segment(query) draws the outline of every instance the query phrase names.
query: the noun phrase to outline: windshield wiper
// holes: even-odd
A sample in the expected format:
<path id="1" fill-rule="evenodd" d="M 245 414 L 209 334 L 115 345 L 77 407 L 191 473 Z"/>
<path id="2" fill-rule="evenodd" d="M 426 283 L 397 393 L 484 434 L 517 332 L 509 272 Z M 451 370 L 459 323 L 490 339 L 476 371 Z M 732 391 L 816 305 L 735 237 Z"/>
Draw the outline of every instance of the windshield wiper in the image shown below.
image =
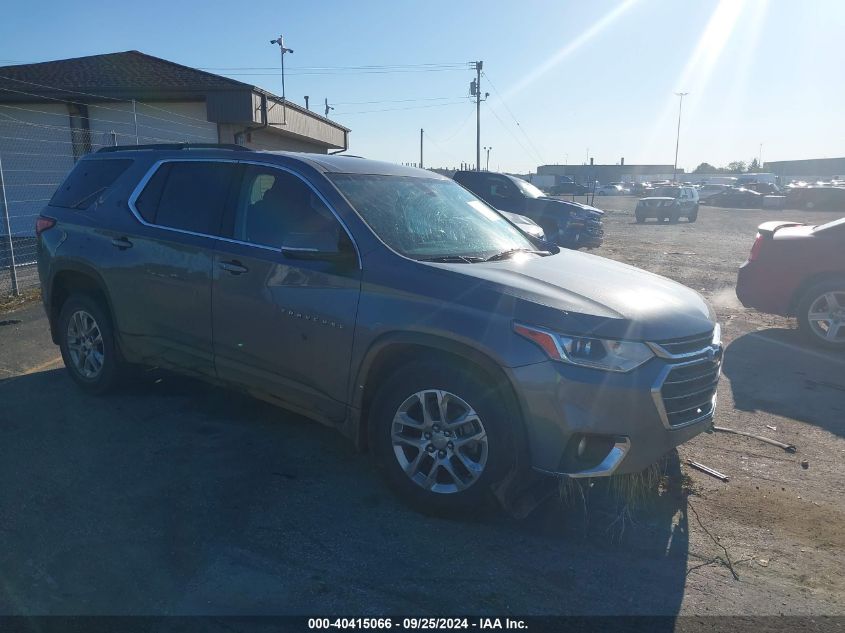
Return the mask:
<path id="1" fill-rule="evenodd" d="M 493 255 L 484 260 L 488 262 L 506 259 L 518 253 L 526 253 L 544 256 L 551 255 L 552 253 L 548 251 L 526 249 L 522 248 L 518 248 L 514 249 L 510 249 Z"/>
<path id="2" fill-rule="evenodd" d="M 106 190 L 108 187 L 104 186 L 88 194 L 82 198 L 77 202 L 70 207 L 74 209 L 79 209 L 87 202 L 92 198 L 97 196 Z"/>
<path id="3" fill-rule="evenodd" d="M 442 256 L 438 256 L 426 258 L 420 258 L 420 261 L 443 263 L 476 263 L 486 261 L 484 258 L 474 256 L 460 255 L 444 255 Z"/>

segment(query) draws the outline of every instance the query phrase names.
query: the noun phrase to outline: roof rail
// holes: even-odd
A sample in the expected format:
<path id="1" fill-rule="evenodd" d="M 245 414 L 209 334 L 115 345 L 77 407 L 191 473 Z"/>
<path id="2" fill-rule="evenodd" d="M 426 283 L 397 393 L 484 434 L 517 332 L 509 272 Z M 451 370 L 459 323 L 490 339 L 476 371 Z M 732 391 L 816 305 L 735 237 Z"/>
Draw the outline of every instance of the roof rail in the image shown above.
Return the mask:
<path id="1" fill-rule="evenodd" d="M 144 150 L 193 150 L 214 149 L 236 151 L 254 151 L 249 148 L 234 144 L 196 143 L 175 143 L 171 144 L 159 144 L 129 145 L 106 147 L 100 149 L 95 153 L 105 153 L 125 151 Z"/>

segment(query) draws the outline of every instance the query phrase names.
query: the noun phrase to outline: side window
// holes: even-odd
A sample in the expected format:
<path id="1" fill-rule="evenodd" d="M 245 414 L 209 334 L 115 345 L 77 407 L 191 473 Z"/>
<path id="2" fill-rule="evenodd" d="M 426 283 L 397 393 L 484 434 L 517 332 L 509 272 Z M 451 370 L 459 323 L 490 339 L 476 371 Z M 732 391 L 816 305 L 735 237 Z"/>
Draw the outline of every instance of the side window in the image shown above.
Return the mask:
<path id="1" fill-rule="evenodd" d="M 493 199 L 505 199 L 514 197 L 515 191 L 515 187 L 511 182 L 504 178 L 498 177 L 490 177 L 487 181 L 485 189 L 487 194 Z"/>
<path id="2" fill-rule="evenodd" d="M 210 235 L 217 234 L 221 215 L 225 205 L 235 167 L 233 163 L 206 161 L 174 161 L 162 165 L 152 177 L 135 203 L 137 210 L 145 220 L 156 225 Z"/>
<path id="3" fill-rule="evenodd" d="M 341 227 L 330 210 L 306 183 L 291 173 L 267 167 L 257 166 L 247 166 L 244 173 L 234 215 L 233 238 L 244 242 L 277 248 L 298 245 L 304 235 L 322 234 L 336 246 L 341 238 Z"/>
<path id="4" fill-rule="evenodd" d="M 89 159 L 80 161 L 50 199 L 50 205 L 54 206 L 83 209 L 89 208 L 107 188 L 111 186 L 126 170 L 132 163 L 132 159 Z"/>

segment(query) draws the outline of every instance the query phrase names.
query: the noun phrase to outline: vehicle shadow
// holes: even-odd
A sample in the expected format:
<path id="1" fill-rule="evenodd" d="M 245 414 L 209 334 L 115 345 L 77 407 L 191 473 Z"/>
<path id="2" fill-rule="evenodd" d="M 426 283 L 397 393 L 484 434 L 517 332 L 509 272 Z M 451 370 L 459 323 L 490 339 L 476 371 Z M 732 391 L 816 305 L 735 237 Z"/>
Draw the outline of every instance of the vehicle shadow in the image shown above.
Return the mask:
<path id="1" fill-rule="evenodd" d="M 420 615 L 481 614 L 676 615 L 680 607 L 686 582 L 688 539 L 685 493 L 673 485 L 663 495 L 647 494 L 642 509 L 620 519 L 620 506 L 597 487 L 588 489 L 585 501 L 565 504 L 553 496 L 523 521 L 496 514 L 456 521 L 427 517 L 410 510 L 390 493 L 367 455 L 355 454 L 339 433 L 237 393 L 159 372 L 141 374 L 117 394 L 96 398 L 80 392 L 61 369 L 0 380 L 0 476 L 6 485 L 0 487 L 0 614 L 409 614 Z M 676 456 L 669 469 L 670 480 L 681 480 Z"/>
<path id="2" fill-rule="evenodd" d="M 809 423 L 841 436 L 845 435 L 845 355 L 814 348 L 805 343 L 795 329 L 771 328 L 742 336 L 730 343 L 725 350 L 723 372 L 730 381 L 735 407 L 747 411 L 763 411 Z"/>

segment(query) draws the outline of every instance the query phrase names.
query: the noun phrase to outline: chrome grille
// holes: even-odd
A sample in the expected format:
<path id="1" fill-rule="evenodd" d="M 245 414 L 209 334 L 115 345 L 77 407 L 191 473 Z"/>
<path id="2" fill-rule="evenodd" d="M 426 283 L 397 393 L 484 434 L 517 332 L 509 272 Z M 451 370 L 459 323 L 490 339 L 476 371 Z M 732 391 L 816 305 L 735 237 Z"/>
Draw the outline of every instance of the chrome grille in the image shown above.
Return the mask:
<path id="1" fill-rule="evenodd" d="M 710 346 L 713 336 L 713 332 L 711 329 L 709 332 L 682 338 L 666 340 L 655 343 L 671 355 L 689 354 L 695 352 L 705 352 L 707 347 Z"/>
<path id="2" fill-rule="evenodd" d="M 721 358 L 703 358 L 698 360 L 675 365 L 670 365 L 660 388 L 659 393 L 663 411 L 664 420 L 668 426 L 677 428 L 712 415 L 719 376 Z"/>

